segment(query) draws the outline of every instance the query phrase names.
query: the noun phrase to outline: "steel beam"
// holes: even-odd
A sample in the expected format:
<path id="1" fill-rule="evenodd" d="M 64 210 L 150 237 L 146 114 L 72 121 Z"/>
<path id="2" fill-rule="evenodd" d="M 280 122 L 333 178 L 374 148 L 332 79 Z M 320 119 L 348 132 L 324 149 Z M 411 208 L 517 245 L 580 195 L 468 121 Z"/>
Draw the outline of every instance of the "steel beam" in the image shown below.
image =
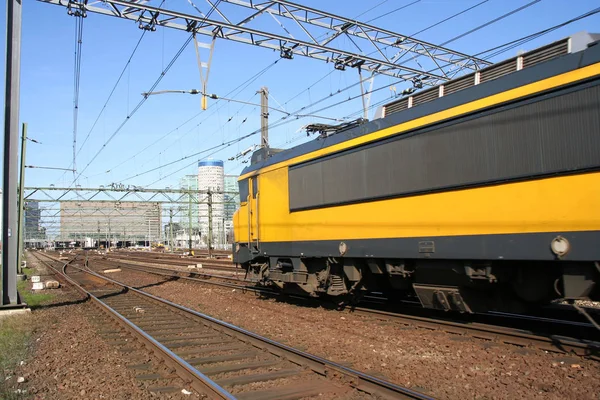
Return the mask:
<path id="1" fill-rule="evenodd" d="M 307 35 L 307 41 L 247 27 L 242 24 L 233 24 L 220 9 L 225 21 L 221 22 L 198 16 L 137 3 L 120 0 L 105 0 L 91 4 L 86 0 L 37 0 L 43 2 L 63 6 L 67 8 L 71 14 L 91 12 L 135 21 L 141 29 L 154 30 L 156 25 L 257 46 L 277 51 L 285 58 L 291 58 L 295 55 L 308 57 L 331 63 L 337 66 L 360 67 L 365 71 L 374 72 L 426 85 L 435 85 L 448 80 L 446 68 L 475 70 L 490 64 L 489 62 L 387 30 L 383 30 L 372 26 L 286 1 L 273 1 L 259 4 L 240 0 L 222 0 L 244 8 L 252 9 L 254 13 L 243 20 L 244 24 L 265 12 L 294 20 Z M 329 30 L 334 38 L 344 34 L 360 38 L 370 44 L 375 51 L 368 54 L 360 54 L 331 45 L 334 39 L 317 42 L 314 35 L 309 33 L 302 23 Z M 434 60 L 432 69 L 425 71 L 396 63 L 387 58 L 382 50 L 384 46 Z"/>
<path id="2" fill-rule="evenodd" d="M 437 66 L 439 70 L 439 75 L 447 75 L 443 68 L 457 66 L 473 71 L 492 64 L 488 61 L 414 38 L 348 18 L 323 11 L 285 0 L 274 0 L 266 2 L 258 2 L 250 0 L 221 0 L 222 3 L 228 3 L 247 8 L 260 11 L 266 11 L 271 14 L 291 19 L 311 38 L 314 43 L 318 43 L 302 24 L 315 26 L 330 31 L 331 37 L 319 44 L 328 43 L 340 35 L 344 34 L 364 39 L 372 45 L 371 50 L 368 54 L 378 52 L 385 61 L 390 61 L 382 50 L 388 46 L 409 53 L 431 59 Z"/>

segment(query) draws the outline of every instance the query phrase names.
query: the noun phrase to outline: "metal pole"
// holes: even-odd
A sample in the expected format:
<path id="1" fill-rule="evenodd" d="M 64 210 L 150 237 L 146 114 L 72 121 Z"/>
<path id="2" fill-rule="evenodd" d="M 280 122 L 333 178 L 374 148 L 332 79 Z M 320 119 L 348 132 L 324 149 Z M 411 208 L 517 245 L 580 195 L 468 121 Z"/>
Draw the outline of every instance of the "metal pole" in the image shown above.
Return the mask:
<path id="1" fill-rule="evenodd" d="M 210 190 L 209 189 L 207 193 L 208 195 L 208 257 L 211 258 L 212 256 L 212 245 L 213 237 L 212 204 L 212 194 Z"/>
<path id="2" fill-rule="evenodd" d="M 6 41 L 6 72 L 5 97 L 3 173 L 3 214 L 4 218 L 2 232 L 2 286 L 1 305 L 17 304 L 19 301 L 16 288 L 17 256 L 18 248 L 17 235 L 17 205 L 18 151 L 20 87 L 20 59 L 22 0 L 7 0 Z"/>
<path id="3" fill-rule="evenodd" d="M 221 228 L 222 236 L 222 249 L 225 249 L 226 247 L 226 241 L 225 224 L 225 218 L 222 218 L 222 224 Z"/>
<path id="4" fill-rule="evenodd" d="M 170 211 L 169 234 L 169 244 L 171 251 L 171 253 L 174 252 L 173 245 L 173 221 L 172 223 L 173 217 L 173 210 L 171 207 Z"/>
<path id="5" fill-rule="evenodd" d="M 97 250 L 101 249 L 100 248 L 100 220 L 98 220 L 97 223 L 97 231 L 98 235 Z"/>
<path id="6" fill-rule="evenodd" d="M 23 123 L 22 126 L 21 147 L 20 170 L 19 186 L 18 213 L 18 244 L 17 267 L 18 274 L 22 274 L 22 262 L 24 243 L 23 244 L 25 226 L 24 224 L 25 204 L 23 203 L 23 199 L 25 183 L 25 165 L 26 149 L 27 127 L 27 123 Z"/>
<path id="7" fill-rule="evenodd" d="M 188 213 L 188 239 L 189 251 L 189 255 L 192 255 L 192 200 L 191 193 L 192 192 L 188 193 L 189 202 Z"/>
<path id="8" fill-rule="evenodd" d="M 261 148 L 266 148 L 269 146 L 268 141 L 268 119 L 269 115 L 268 108 L 268 88 L 263 86 L 259 92 L 261 95 Z"/>

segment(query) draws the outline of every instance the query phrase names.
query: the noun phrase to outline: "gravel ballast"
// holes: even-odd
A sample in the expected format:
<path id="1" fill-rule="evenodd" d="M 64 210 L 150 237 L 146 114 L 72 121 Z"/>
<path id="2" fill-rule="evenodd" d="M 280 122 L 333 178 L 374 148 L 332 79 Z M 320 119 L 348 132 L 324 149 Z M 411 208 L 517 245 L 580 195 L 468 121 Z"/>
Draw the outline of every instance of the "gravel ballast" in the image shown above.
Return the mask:
<path id="1" fill-rule="evenodd" d="M 597 399 L 600 392 L 600 368 L 597 363 L 580 358 L 548 353 L 535 349 L 525 349 L 512 345 L 498 344 L 441 332 L 405 327 L 389 322 L 378 321 L 372 318 L 319 308 L 304 307 L 271 299 L 264 299 L 232 289 L 227 289 L 179 280 L 144 288 L 148 292 L 308 352 L 384 378 L 400 385 L 443 399 L 482 398 L 489 399 L 512 398 L 547 399 Z M 121 272 L 110 274 L 111 278 L 136 286 L 144 286 L 165 280 L 155 276 L 126 270 Z"/>

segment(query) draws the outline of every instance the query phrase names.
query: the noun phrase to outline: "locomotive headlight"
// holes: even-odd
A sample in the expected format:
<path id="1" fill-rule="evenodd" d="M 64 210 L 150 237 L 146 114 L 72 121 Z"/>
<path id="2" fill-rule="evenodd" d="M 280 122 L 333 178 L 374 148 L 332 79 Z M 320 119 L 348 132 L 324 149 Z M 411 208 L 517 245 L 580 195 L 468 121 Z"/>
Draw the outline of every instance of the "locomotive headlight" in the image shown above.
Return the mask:
<path id="1" fill-rule="evenodd" d="M 347 251 L 347 246 L 345 242 L 340 242 L 339 246 L 339 250 L 340 256 L 343 256 Z"/>
<path id="2" fill-rule="evenodd" d="M 551 245 L 551 249 L 553 253 L 560 257 L 561 256 L 565 255 L 570 249 L 570 245 L 569 241 L 565 238 L 561 236 L 557 236 L 552 240 Z"/>

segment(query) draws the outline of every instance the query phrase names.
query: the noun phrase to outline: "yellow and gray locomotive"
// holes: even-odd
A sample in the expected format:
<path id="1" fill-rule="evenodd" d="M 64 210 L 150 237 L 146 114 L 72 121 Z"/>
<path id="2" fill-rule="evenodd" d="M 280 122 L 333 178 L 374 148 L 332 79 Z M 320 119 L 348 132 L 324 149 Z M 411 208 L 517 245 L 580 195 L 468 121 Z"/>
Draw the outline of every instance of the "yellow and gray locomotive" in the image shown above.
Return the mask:
<path id="1" fill-rule="evenodd" d="M 600 35 L 581 33 L 383 106 L 374 120 L 342 129 L 285 151 L 264 148 L 257 151 L 239 179 L 241 206 L 234 217 L 235 240 L 233 258 L 257 280 L 308 295 L 354 296 L 371 292 L 383 292 L 390 298 L 417 298 L 424 307 L 471 312 L 492 309 L 514 309 L 514 304 L 545 304 L 555 299 L 599 299 L 600 290 L 600 144 Z"/>

